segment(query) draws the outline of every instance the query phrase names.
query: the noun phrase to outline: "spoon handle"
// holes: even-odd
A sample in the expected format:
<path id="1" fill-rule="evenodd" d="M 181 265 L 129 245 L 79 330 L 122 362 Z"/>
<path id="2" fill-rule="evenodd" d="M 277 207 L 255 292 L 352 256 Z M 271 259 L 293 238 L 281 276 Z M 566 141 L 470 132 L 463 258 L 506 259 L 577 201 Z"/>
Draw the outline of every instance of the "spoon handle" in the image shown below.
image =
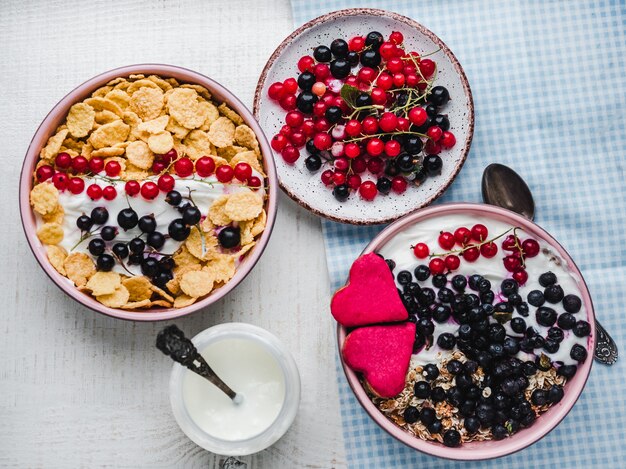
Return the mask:
<path id="1" fill-rule="evenodd" d="M 614 364 L 618 358 L 618 349 L 616 344 L 612 338 L 600 323 L 596 319 L 595 324 L 597 333 L 596 338 L 596 344 L 594 352 L 594 358 L 599 362 L 608 365 Z"/>

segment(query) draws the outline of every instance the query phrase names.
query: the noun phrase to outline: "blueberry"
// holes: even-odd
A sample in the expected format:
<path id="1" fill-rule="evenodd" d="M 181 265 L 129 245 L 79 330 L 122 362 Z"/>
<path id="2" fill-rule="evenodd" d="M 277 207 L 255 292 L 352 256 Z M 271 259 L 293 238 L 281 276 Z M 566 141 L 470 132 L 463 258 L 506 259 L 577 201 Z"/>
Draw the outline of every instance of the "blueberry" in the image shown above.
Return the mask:
<path id="1" fill-rule="evenodd" d="M 168 235 L 176 241 L 183 241 L 188 238 L 190 233 L 190 229 L 185 223 L 182 218 L 178 218 L 171 221 L 168 227 Z"/>
<path id="2" fill-rule="evenodd" d="M 434 434 L 439 434 L 443 429 L 443 425 L 441 421 L 440 420 L 436 420 L 427 426 L 429 433 Z"/>
<path id="3" fill-rule="evenodd" d="M 102 254 L 98 256 L 97 261 L 97 266 L 98 270 L 103 271 L 111 271 L 113 268 L 115 264 L 115 260 L 112 255 L 106 254 Z"/>
<path id="4" fill-rule="evenodd" d="M 313 172 L 317 171 L 321 168 L 322 164 L 322 161 L 320 156 L 316 154 L 312 154 L 305 159 L 305 165 L 307 169 L 311 172 Z M 311 141 L 313 140 L 308 140 Z"/>
<path id="5" fill-rule="evenodd" d="M 94 224 L 100 225 L 105 224 L 109 217 L 109 214 L 106 208 L 102 207 L 97 207 L 92 210 L 91 214 L 91 218 Z"/>
<path id="6" fill-rule="evenodd" d="M 424 335 L 428 337 L 429 336 L 433 334 L 434 330 L 434 325 L 430 319 L 423 318 L 418 321 L 417 325 L 417 329 Z"/>
<path id="7" fill-rule="evenodd" d="M 537 323 L 541 325 L 546 327 L 550 327 L 554 325 L 557 320 L 557 313 L 554 309 L 547 307 L 543 307 L 538 308 L 536 312 L 536 317 Z"/>
<path id="8" fill-rule="evenodd" d="M 173 190 L 169 192 L 168 192 L 166 196 L 165 201 L 170 205 L 175 207 L 179 205 L 182 201 L 182 195 L 177 191 Z"/>
<path id="9" fill-rule="evenodd" d="M 474 274 L 469 277 L 468 283 L 470 288 L 475 291 L 478 291 L 478 282 L 484 279 L 484 277 L 478 274 Z"/>
<path id="10" fill-rule="evenodd" d="M 569 330 L 573 328 L 576 324 L 576 317 L 571 313 L 562 313 L 558 318 L 557 324 L 561 329 L 565 330 Z"/>
<path id="11" fill-rule="evenodd" d="M 410 424 L 416 423 L 419 419 L 420 413 L 419 411 L 416 407 L 412 406 L 408 406 L 405 410 L 403 414 L 404 421 Z"/>
<path id="12" fill-rule="evenodd" d="M 347 56 L 349 51 L 348 43 L 342 39 L 338 38 L 333 40 L 330 46 L 330 50 L 334 56 L 339 58 L 343 58 Z"/>
<path id="13" fill-rule="evenodd" d="M 436 322 L 441 323 L 447 322 L 451 314 L 451 310 L 448 306 L 440 304 L 436 306 L 432 313 L 432 317 Z"/>
<path id="14" fill-rule="evenodd" d="M 451 283 L 454 289 L 460 292 L 464 291 L 464 290 L 467 285 L 467 280 L 465 276 L 461 275 L 455 275 L 452 279 Z"/>
<path id="15" fill-rule="evenodd" d="M 201 213 L 198 208 L 194 206 L 189 206 L 191 207 L 186 208 L 182 214 L 182 218 L 186 225 L 195 225 L 200 221 L 201 217 Z"/>
<path id="16" fill-rule="evenodd" d="M 591 327 L 589 323 L 588 322 L 583 320 L 578 320 L 580 321 L 577 321 L 573 329 L 573 333 L 578 337 L 585 337 L 589 335 L 591 331 Z"/>
<path id="17" fill-rule="evenodd" d="M 120 259 L 125 259 L 129 254 L 129 250 L 126 244 L 124 243 L 115 243 L 112 248 L 112 252 Z"/>
<path id="18" fill-rule="evenodd" d="M 475 401 L 471 399 L 467 399 L 466 401 L 462 402 L 460 406 L 459 407 L 459 411 L 462 416 L 467 417 L 473 414 L 476 406 L 476 401 Z"/>
<path id="19" fill-rule="evenodd" d="M 418 265 L 415 269 L 415 272 L 412 272 L 415 274 L 415 278 L 421 282 L 427 280 L 429 276 L 430 278 L 430 270 L 427 265 L 421 264 L 422 265 Z"/>
<path id="20" fill-rule="evenodd" d="M 577 344 L 574 344 L 571 349 L 570 352 L 570 357 L 580 363 L 585 361 L 587 357 L 587 352 L 586 348 L 581 345 Z"/>
<path id="21" fill-rule="evenodd" d="M 517 293 L 511 293 L 508 297 L 508 303 L 516 307 L 522 304 L 522 296 Z"/>
<path id="22" fill-rule="evenodd" d="M 503 345 L 498 343 L 491 343 L 488 348 L 488 352 L 494 357 L 501 357 L 505 355 L 505 353 Z"/>
<path id="23" fill-rule="evenodd" d="M 530 413 L 526 414 L 521 418 L 520 423 L 523 427 L 527 428 L 531 426 L 533 426 L 532 425 L 536 419 L 536 417 L 534 413 Z"/>
<path id="24" fill-rule="evenodd" d="M 576 373 L 577 369 L 577 365 L 561 365 L 557 370 L 557 374 L 564 377 L 568 379 L 572 378 Z"/>
<path id="25" fill-rule="evenodd" d="M 537 367 L 535 363 L 532 361 L 527 361 L 523 363 L 522 369 L 523 371 L 526 376 L 530 376 L 534 375 L 537 371 Z"/>
<path id="26" fill-rule="evenodd" d="M 441 106 L 445 104 L 449 101 L 450 96 L 448 91 L 445 87 L 441 86 L 436 86 L 431 89 L 431 92 L 427 99 L 431 103 L 437 106 Z"/>
<path id="27" fill-rule="evenodd" d="M 472 329 L 470 325 L 468 324 L 462 324 L 459 328 L 457 333 L 458 333 L 459 338 L 462 339 L 467 340 L 472 338 Z"/>
<path id="28" fill-rule="evenodd" d="M 544 390 L 540 389 L 537 389 L 532 392 L 531 396 L 531 400 L 534 405 L 538 406 L 542 406 L 546 404 L 548 400 L 547 395 L 547 394 Z"/>
<path id="29" fill-rule="evenodd" d="M 407 293 L 415 298 L 417 298 L 417 297 L 421 291 L 422 290 L 418 283 L 414 282 L 410 282 L 410 283 L 404 285 L 404 292 Z"/>
<path id="30" fill-rule="evenodd" d="M 564 297 L 564 292 L 561 286 L 557 284 L 547 286 L 544 291 L 544 296 L 547 301 L 554 304 L 559 303 Z"/>
<path id="31" fill-rule="evenodd" d="M 426 339 L 425 338 L 418 330 L 416 333 L 415 340 L 413 346 L 413 353 L 418 353 L 419 351 L 425 344 Z"/>
<path id="32" fill-rule="evenodd" d="M 551 327 L 548 331 L 547 335 L 547 339 L 558 343 L 562 342 L 564 338 L 564 334 L 562 330 L 558 327 Z"/>
<path id="33" fill-rule="evenodd" d="M 309 91 L 303 91 L 297 96 L 296 101 L 296 106 L 302 113 L 307 114 L 312 114 L 314 104 L 318 101 L 318 97 Z"/>
<path id="34" fill-rule="evenodd" d="M 447 370 L 448 370 L 451 374 L 456 375 L 463 371 L 463 363 L 458 360 L 454 359 L 449 361 L 446 365 Z"/>
<path id="35" fill-rule="evenodd" d="M 472 374 L 476 372 L 478 368 L 478 363 L 472 360 L 469 360 L 464 363 L 464 369 L 466 373 L 468 373 Z"/>
<path id="36" fill-rule="evenodd" d="M 420 419 L 423 424 L 428 425 L 435 421 L 436 417 L 436 413 L 434 409 L 429 407 L 423 407 L 420 414 Z"/>
<path id="37" fill-rule="evenodd" d="M 99 238 L 95 238 L 90 241 L 88 245 L 88 249 L 91 254 L 95 256 L 98 256 L 104 253 L 106 246 L 105 242 L 101 239 Z"/>
<path id="38" fill-rule="evenodd" d="M 507 437 L 508 437 L 508 430 L 501 424 L 497 424 L 492 427 L 492 433 L 494 440 L 501 440 Z"/>
<path id="39" fill-rule="evenodd" d="M 548 401 L 554 404 L 555 404 L 561 401 L 564 395 L 563 387 L 555 384 L 551 386 L 551 387 L 548 391 L 548 396 L 547 394 Z"/>
<path id="40" fill-rule="evenodd" d="M 114 239 L 117 236 L 118 232 L 117 228 L 112 226 L 105 226 L 101 229 L 100 234 L 100 236 L 106 241 L 110 241 Z"/>
<path id="41" fill-rule="evenodd" d="M 482 403 L 477 406 L 476 411 L 476 416 L 480 421 L 483 425 L 488 425 L 492 423 L 495 417 L 495 411 L 493 407 L 488 404 Z"/>
<path id="42" fill-rule="evenodd" d="M 528 303 L 533 306 L 538 307 L 542 306 L 545 302 L 545 299 L 543 294 L 544 293 L 539 290 L 532 290 L 532 291 L 528 293 L 527 298 Z"/>
<path id="43" fill-rule="evenodd" d="M 515 338 L 511 337 L 506 337 L 503 344 L 504 350 L 507 355 L 514 356 L 520 351 L 520 347 L 519 340 Z"/>
<path id="44" fill-rule="evenodd" d="M 433 402 L 440 402 L 444 401 L 446 397 L 446 393 L 444 389 L 440 386 L 435 386 L 431 391 L 431 400 L 433 400 Z"/>
<path id="45" fill-rule="evenodd" d="M 396 265 L 395 261 L 391 259 L 385 259 L 385 261 L 387 264 L 390 270 L 391 271 L 393 272 L 394 268 L 395 270 Z"/>
<path id="46" fill-rule="evenodd" d="M 540 335 L 535 335 L 535 336 L 531 338 L 531 341 L 533 348 L 542 348 L 545 344 L 545 339 Z"/>
<path id="47" fill-rule="evenodd" d="M 582 304 L 581 299 L 577 296 L 573 294 L 569 294 L 564 296 L 563 300 L 563 306 L 566 312 L 573 313 L 577 313 L 581 308 Z"/>
<path id="48" fill-rule="evenodd" d="M 436 364 L 428 364 L 423 367 L 423 374 L 426 380 L 431 381 L 435 379 L 439 376 L 439 370 Z"/>
<path id="49" fill-rule="evenodd" d="M 448 131 L 450 127 L 450 123 L 448 118 L 447 115 L 437 114 L 433 119 L 433 124 L 439 127 L 444 131 Z"/>
<path id="50" fill-rule="evenodd" d="M 139 229 L 144 233 L 151 233 L 156 230 L 157 224 L 154 215 L 146 215 L 139 218 L 138 225 Z"/>
<path id="51" fill-rule="evenodd" d="M 346 59 L 342 58 L 338 58 L 330 63 L 330 70 L 333 77 L 337 79 L 341 79 L 345 78 L 349 75 L 351 70 L 351 66 L 350 62 Z"/>
<path id="52" fill-rule="evenodd" d="M 149 277 L 153 277 L 158 274 L 158 262 L 155 258 L 151 257 L 146 257 L 143 261 L 141 265 L 141 270 L 143 274 Z"/>
<path id="53" fill-rule="evenodd" d="M 479 292 L 486 292 L 490 291 L 492 286 L 490 281 L 487 279 L 483 279 L 478 282 L 477 284 L 477 288 Z"/>
<path id="54" fill-rule="evenodd" d="M 153 232 L 148 234 L 147 237 L 147 244 L 157 250 L 161 248 L 165 243 L 165 237 L 161 232 L 155 231 Z"/>
<path id="55" fill-rule="evenodd" d="M 377 181 L 376 186 L 379 192 L 386 195 L 390 192 L 392 186 L 391 184 L 391 180 L 386 177 L 380 177 Z"/>
<path id="56" fill-rule="evenodd" d="M 349 188 L 347 184 L 340 184 L 342 185 L 337 185 L 333 190 L 332 192 L 334 197 L 340 202 L 342 202 L 346 201 L 349 196 Z"/>
<path id="57" fill-rule="evenodd" d="M 427 288 L 422 288 L 418 295 L 418 301 L 421 306 L 428 306 L 432 305 L 435 301 L 436 296 L 434 290 L 430 288 L 426 287 Z"/>
<path id="58" fill-rule="evenodd" d="M 128 246 L 131 252 L 136 254 L 143 253 L 143 252 L 145 248 L 145 243 L 142 239 L 138 238 L 133 238 L 128 244 Z"/>
<path id="59" fill-rule="evenodd" d="M 555 353 L 559 351 L 560 346 L 559 342 L 548 339 L 546 339 L 546 340 L 543 347 L 546 352 L 551 353 Z"/>
<path id="60" fill-rule="evenodd" d="M 466 390 L 470 388 L 473 384 L 472 376 L 467 373 L 463 372 L 463 373 L 458 374 L 455 379 L 457 388 L 461 390 Z"/>
<path id="61" fill-rule="evenodd" d="M 422 151 L 423 145 L 422 140 L 418 137 L 408 137 L 405 141 L 403 147 L 406 152 L 411 155 L 418 155 Z"/>
<path id="62" fill-rule="evenodd" d="M 357 51 L 350 51 L 346 56 L 346 58 L 351 67 L 354 67 L 359 64 L 359 59 L 360 57 Z"/>
<path id="63" fill-rule="evenodd" d="M 513 279 L 506 279 L 501 282 L 501 286 L 500 286 L 502 294 L 507 297 L 513 293 L 517 293 L 519 286 L 517 282 Z"/>
<path id="64" fill-rule="evenodd" d="M 480 299 L 483 304 L 491 304 L 493 303 L 495 298 L 495 294 L 491 291 L 486 291 L 488 292 L 481 292 L 480 295 Z"/>
<path id="65" fill-rule="evenodd" d="M 447 392 L 447 400 L 455 406 L 459 406 L 464 398 L 464 394 L 461 390 L 456 387 L 451 387 Z"/>
<path id="66" fill-rule="evenodd" d="M 522 302 L 522 303 L 516 306 L 515 307 L 516 311 L 522 316 L 524 317 L 528 317 L 529 315 L 529 308 L 527 303 L 526 302 Z"/>
<path id="67" fill-rule="evenodd" d="M 231 249 L 239 245 L 241 241 L 241 237 L 240 228 L 232 227 L 225 227 L 219 232 L 218 237 L 218 241 L 221 246 L 227 249 Z"/>
<path id="68" fill-rule="evenodd" d="M 383 35 L 377 31 L 373 31 L 367 34 L 365 41 L 365 45 L 370 47 L 373 49 L 378 50 L 383 42 Z"/>
<path id="69" fill-rule="evenodd" d="M 544 288 L 554 284 L 557 282 L 557 278 L 555 274 L 551 272 L 547 272 L 542 274 L 539 276 L 539 284 Z"/>
<path id="70" fill-rule="evenodd" d="M 441 348 L 445 350 L 452 350 L 454 347 L 456 343 L 456 339 L 454 335 L 446 332 L 439 335 L 437 339 L 437 345 Z"/>
<path id="71" fill-rule="evenodd" d="M 82 231 L 89 231 L 93 225 L 94 223 L 90 216 L 84 215 L 79 216 L 76 221 L 76 226 Z"/>
<path id="72" fill-rule="evenodd" d="M 360 57 L 360 61 L 363 66 L 374 68 L 378 67 L 381 62 L 381 57 L 380 53 L 376 50 L 367 50 L 362 52 Z"/>
<path id="73" fill-rule="evenodd" d="M 442 158 L 438 155 L 427 155 L 423 161 L 423 166 L 428 176 L 435 176 L 440 175 L 443 167 L 443 162 Z"/>
<path id="74" fill-rule="evenodd" d="M 510 324 L 513 331 L 517 333 L 524 333 L 526 329 L 526 323 L 524 319 L 519 317 L 516 317 L 511 320 Z"/>
<path id="75" fill-rule="evenodd" d="M 473 416 L 471 416 L 464 419 L 464 426 L 468 433 L 473 434 L 477 432 L 480 428 L 480 421 L 477 417 Z"/>
<path id="76" fill-rule="evenodd" d="M 500 302 L 494 306 L 494 312 L 508 313 L 512 313 L 513 311 L 513 307 L 507 302 Z"/>
<path id="77" fill-rule="evenodd" d="M 503 343 L 506 336 L 506 329 L 502 325 L 498 323 L 494 323 L 489 326 L 488 335 L 489 333 L 489 340 L 493 343 Z"/>
<path id="78" fill-rule="evenodd" d="M 400 285 L 407 285 L 412 282 L 412 276 L 410 272 L 405 270 L 401 271 L 397 274 L 397 280 Z"/>
<path id="79" fill-rule="evenodd" d="M 332 55 L 331 49 L 326 46 L 322 45 L 320 45 L 314 49 L 313 55 L 316 61 L 324 63 L 326 62 L 330 62 Z"/>
<path id="80" fill-rule="evenodd" d="M 119 226 L 125 230 L 131 229 L 137 226 L 138 220 L 138 216 L 136 212 L 131 208 L 127 208 L 122 210 L 118 213 L 117 220 Z"/>
<path id="81" fill-rule="evenodd" d="M 430 384 L 426 381 L 419 381 L 414 384 L 414 393 L 417 398 L 425 399 L 429 397 L 430 395 L 431 389 Z"/>

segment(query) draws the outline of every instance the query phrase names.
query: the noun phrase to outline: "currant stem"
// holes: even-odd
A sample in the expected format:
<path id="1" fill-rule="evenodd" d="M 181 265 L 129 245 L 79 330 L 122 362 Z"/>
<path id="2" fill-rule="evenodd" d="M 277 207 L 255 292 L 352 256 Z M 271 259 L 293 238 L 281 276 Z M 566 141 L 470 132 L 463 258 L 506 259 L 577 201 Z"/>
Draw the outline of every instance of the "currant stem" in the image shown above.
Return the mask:
<path id="1" fill-rule="evenodd" d="M 434 253 L 429 255 L 430 258 L 437 257 L 444 257 L 451 254 L 462 254 L 469 249 L 476 248 L 480 249 L 484 245 L 493 242 L 502 237 L 508 233 L 512 230 L 521 229 L 518 227 L 514 228 L 510 228 L 505 231 L 497 236 L 493 238 L 486 240 L 482 241 L 477 244 L 472 244 L 462 247 L 464 248 L 449 251 L 444 253 Z"/>

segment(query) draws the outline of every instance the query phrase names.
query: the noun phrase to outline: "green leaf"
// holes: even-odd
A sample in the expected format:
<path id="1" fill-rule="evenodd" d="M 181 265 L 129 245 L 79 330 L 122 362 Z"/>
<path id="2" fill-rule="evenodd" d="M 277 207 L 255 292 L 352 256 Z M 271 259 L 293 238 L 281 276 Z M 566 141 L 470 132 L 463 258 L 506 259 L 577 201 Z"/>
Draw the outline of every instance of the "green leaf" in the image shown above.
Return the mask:
<path id="1" fill-rule="evenodd" d="M 346 84 L 344 84 L 341 89 L 340 94 L 341 98 L 352 108 L 356 108 L 356 100 L 360 93 L 359 89 L 353 86 Z"/>

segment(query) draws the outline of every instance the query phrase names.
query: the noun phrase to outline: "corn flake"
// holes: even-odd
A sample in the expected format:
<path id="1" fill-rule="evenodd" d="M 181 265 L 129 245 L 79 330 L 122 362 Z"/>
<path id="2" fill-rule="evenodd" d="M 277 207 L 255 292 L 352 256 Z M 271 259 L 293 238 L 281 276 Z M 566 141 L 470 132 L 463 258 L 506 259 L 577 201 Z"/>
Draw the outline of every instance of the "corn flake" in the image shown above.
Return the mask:
<path id="1" fill-rule="evenodd" d="M 44 223 L 37 231 L 37 235 L 40 241 L 44 244 L 51 245 L 55 245 L 59 243 L 63 240 L 64 234 L 62 227 L 56 223 Z"/>
<path id="2" fill-rule="evenodd" d="M 173 148 L 174 144 L 174 140 L 171 134 L 167 131 L 163 131 L 155 134 L 153 134 L 149 137 L 147 142 L 149 147 L 154 153 L 159 154 L 165 154 Z"/>
<path id="3" fill-rule="evenodd" d="M 122 156 L 125 152 L 125 148 L 117 146 L 117 143 L 116 146 L 110 147 L 106 147 L 91 151 L 91 158 L 95 157 L 108 158 L 116 156 Z"/>
<path id="4" fill-rule="evenodd" d="M 226 282 L 234 276 L 236 268 L 235 265 L 235 260 L 233 256 L 228 254 L 221 254 L 207 263 L 202 270 L 210 273 L 213 277 L 215 282 Z"/>
<path id="5" fill-rule="evenodd" d="M 199 130 L 192 130 L 186 137 L 183 142 L 186 147 L 188 156 L 194 161 L 204 156 L 215 154 L 215 148 L 212 144 L 206 132 Z"/>
<path id="6" fill-rule="evenodd" d="M 233 220 L 238 221 L 252 220 L 258 216 L 263 209 L 263 199 L 252 192 L 239 192 L 230 195 L 225 205 L 224 210 L 225 214 Z"/>
<path id="7" fill-rule="evenodd" d="M 41 150 L 40 154 L 40 158 L 50 160 L 56 157 L 59 152 L 62 145 L 69 132 L 68 129 L 62 129 L 57 132 L 54 136 L 50 137 L 48 141 L 46 146 Z"/>
<path id="8" fill-rule="evenodd" d="M 232 220 L 225 212 L 225 207 L 229 199 L 229 195 L 222 195 L 215 200 L 212 204 L 209 210 L 208 216 L 213 224 L 217 226 L 224 226 L 230 224 Z"/>
<path id="9" fill-rule="evenodd" d="M 171 133 L 176 139 L 181 140 L 185 138 L 190 131 L 190 130 L 184 127 L 177 122 L 174 118 L 170 116 L 169 121 L 165 129 Z"/>
<path id="10" fill-rule="evenodd" d="M 115 272 L 97 272 L 90 277 L 86 285 L 87 288 L 91 291 L 94 296 L 109 295 L 114 293 L 117 288 L 121 285 L 121 278 L 119 274 Z"/>
<path id="11" fill-rule="evenodd" d="M 232 121 L 235 125 L 240 125 L 244 124 L 243 118 L 233 110 L 225 103 L 223 103 L 217 107 L 220 113 Z"/>
<path id="12" fill-rule="evenodd" d="M 130 104 L 130 96 L 125 91 L 118 89 L 114 89 L 105 95 L 105 99 L 107 99 L 117 104 L 119 108 L 124 112 Z"/>
<path id="13" fill-rule="evenodd" d="M 196 302 L 197 298 L 193 297 L 184 294 L 179 296 L 178 295 L 175 299 L 174 304 L 173 303 L 174 308 L 181 308 L 192 305 Z"/>
<path id="14" fill-rule="evenodd" d="M 87 281 L 96 271 L 95 265 L 92 260 L 87 254 L 80 252 L 76 252 L 68 255 L 65 259 L 63 265 L 68 278 L 74 282 L 76 286 L 82 286 L 86 285 Z"/>
<path id="15" fill-rule="evenodd" d="M 123 112 L 119 106 L 112 100 L 100 97 L 93 97 L 85 100 L 84 103 L 90 105 L 94 110 L 99 111 L 107 110 L 119 116 L 119 117 L 123 117 Z"/>
<path id="16" fill-rule="evenodd" d="M 179 124 L 188 129 L 194 129 L 200 127 L 207 118 L 207 109 L 201 106 L 198 100 L 198 94 L 194 89 L 184 88 L 175 88 L 168 97 L 168 106 L 170 114 Z"/>
<path id="17" fill-rule="evenodd" d="M 129 107 L 134 112 L 143 120 L 151 120 L 160 116 L 163 105 L 163 91 L 158 86 L 155 88 L 143 87 L 139 89 L 132 94 Z"/>
<path id="18" fill-rule="evenodd" d="M 67 256 L 66 250 L 61 247 L 54 245 L 46 246 L 46 251 L 48 259 L 51 265 L 62 275 L 66 276 L 66 272 L 64 266 L 64 262 Z"/>
<path id="19" fill-rule="evenodd" d="M 117 143 L 125 142 L 130 132 L 130 126 L 126 124 L 121 120 L 116 120 L 116 121 L 109 123 L 103 125 L 90 134 L 88 141 L 94 149 L 98 149 L 106 147 L 110 147 Z"/>
<path id="20" fill-rule="evenodd" d="M 138 126 L 138 130 L 142 132 L 147 132 L 151 134 L 158 134 L 164 131 L 170 119 L 168 115 L 164 115 L 159 117 L 155 119 L 140 123 Z"/>
<path id="21" fill-rule="evenodd" d="M 36 212 L 42 215 L 46 215 L 55 211 L 58 205 L 59 193 L 55 186 L 51 183 L 46 182 L 37 185 L 31 190 L 30 197 L 30 202 Z"/>
<path id="22" fill-rule="evenodd" d="M 130 143 L 126 149 L 126 156 L 129 162 L 138 168 L 145 169 L 149 169 L 152 165 L 154 160 L 154 156 L 148 145 L 142 141 L 135 141 Z"/>
<path id="23" fill-rule="evenodd" d="M 206 295 L 212 291 L 214 282 L 214 276 L 209 272 L 201 270 L 199 271 L 193 271 L 185 273 L 180 280 L 180 288 L 185 294 L 191 297 L 200 297 Z"/>
<path id="24" fill-rule="evenodd" d="M 128 303 L 129 297 L 129 292 L 123 285 L 119 285 L 114 291 L 113 293 L 97 296 L 96 295 L 96 299 L 102 304 L 108 307 L 113 308 L 120 308 Z"/>
<path id="25" fill-rule="evenodd" d="M 211 234 L 205 233 L 201 233 L 196 227 L 192 227 L 189 235 L 185 242 L 185 244 L 190 254 L 199 259 L 204 260 L 212 258 L 215 253 L 218 243 L 217 238 Z"/>
<path id="26" fill-rule="evenodd" d="M 137 302 L 144 300 L 149 300 L 152 295 L 151 283 L 147 277 L 143 276 L 135 276 L 123 280 L 122 283 L 126 288 L 129 292 L 129 301 Z"/>
<path id="27" fill-rule="evenodd" d="M 87 104 L 81 102 L 73 105 L 70 109 L 66 119 L 69 133 L 74 137 L 79 138 L 86 137 L 92 128 L 94 123 L 96 113 L 94 109 Z"/>
<path id="28" fill-rule="evenodd" d="M 185 88 L 192 89 L 196 91 L 198 95 L 202 96 L 204 99 L 209 100 L 211 99 L 211 94 L 208 89 L 200 85 L 196 84 L 184 84 L 179 86 L 181 87 L 179 88 Z"/>
<path id="29" fill-rule="evenodd" d="M 223 147 L 230 146 L 234 143 L 235 127 L 232 121 L 225 117 L 221 117 L 211 124 L 208 136 L 212 144 L 219 148 Z"/>
<path id="30" fill-rule="evenodd" d="M 154 88 L 164 92 L 156 83 L 151 80 L 147 79 L 140 79 L 130 84 L 126 91 L 131 96 L 142 87 Z"/>
<path id="31" fill-rule="evenodd" d="M 238 126 L 235 130 L 235 140 L 238 144 L 248 148 L 254 151 L 258 154 L 260 154 L 260 150 L 257 138 L 254 132 L 249 126 L 243 124 Z"/>

